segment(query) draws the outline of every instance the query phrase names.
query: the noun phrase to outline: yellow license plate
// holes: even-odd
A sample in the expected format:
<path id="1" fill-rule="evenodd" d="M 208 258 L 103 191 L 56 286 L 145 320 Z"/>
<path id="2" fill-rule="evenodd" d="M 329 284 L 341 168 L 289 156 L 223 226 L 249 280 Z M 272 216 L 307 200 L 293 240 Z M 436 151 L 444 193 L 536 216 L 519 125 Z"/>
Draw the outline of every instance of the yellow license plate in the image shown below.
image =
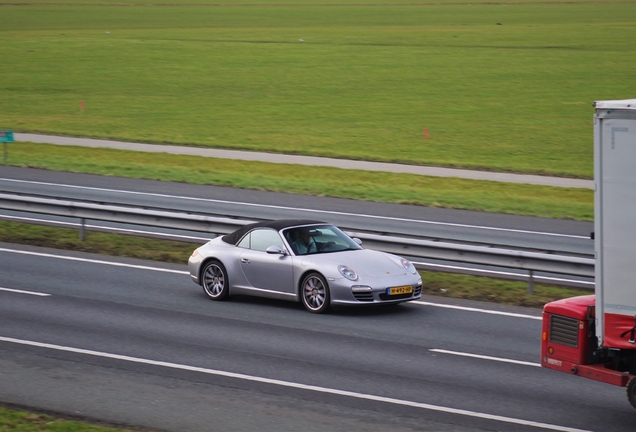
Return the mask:
<path id="1" fill-rule="evenodd" d="M 398 287 L 393 287 L 389 288 L 388 293 L 390 295 L 392 295 L 409 294 L 413 292 L 413 287 L 411 286 L 402 286 Z"/>

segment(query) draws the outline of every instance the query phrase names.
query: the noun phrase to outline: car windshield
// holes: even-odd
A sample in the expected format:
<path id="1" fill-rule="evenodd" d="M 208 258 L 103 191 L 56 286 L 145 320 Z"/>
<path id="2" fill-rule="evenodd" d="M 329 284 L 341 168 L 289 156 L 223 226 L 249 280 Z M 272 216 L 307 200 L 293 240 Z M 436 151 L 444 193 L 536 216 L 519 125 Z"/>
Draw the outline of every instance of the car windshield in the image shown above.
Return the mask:
<path id="1" fill-rule="evenodd" d="M 362 249 L 357 243 L 335 226 L 329 225 L 320 225 L 294 228 L 290 228 L 283 231 L 283 235 L 290 246 L 295 255 L 305 255 L 323 253 L 338 252 L 348 250 L 357 250 Z"/>

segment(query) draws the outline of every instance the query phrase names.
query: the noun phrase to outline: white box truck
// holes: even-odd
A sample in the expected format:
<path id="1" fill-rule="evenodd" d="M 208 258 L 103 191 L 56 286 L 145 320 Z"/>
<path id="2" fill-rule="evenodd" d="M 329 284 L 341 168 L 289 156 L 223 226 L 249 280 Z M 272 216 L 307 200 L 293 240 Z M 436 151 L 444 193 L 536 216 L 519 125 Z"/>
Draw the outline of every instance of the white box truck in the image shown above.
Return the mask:
<path id="1" fill-rule="evenodd" d="M 543 311 L 541 366 L 620 386 L 626 387 L 629 402 L 636 409 L 636 99 L 595 102 L 594 135 L 595 217 L 594 225 L 595 259 L 595 294 L 556 301 L 546 304 Z"/>

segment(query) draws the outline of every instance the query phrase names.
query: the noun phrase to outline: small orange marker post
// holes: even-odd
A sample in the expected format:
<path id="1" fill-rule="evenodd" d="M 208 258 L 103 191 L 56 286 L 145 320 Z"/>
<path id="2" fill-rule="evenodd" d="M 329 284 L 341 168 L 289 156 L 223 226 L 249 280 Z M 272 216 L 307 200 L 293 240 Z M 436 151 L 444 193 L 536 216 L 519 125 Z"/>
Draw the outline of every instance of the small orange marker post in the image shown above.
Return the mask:
<path id="1" fill-rule="evenodd" d="M 424 140 L 428 140 L 428 128 L 424 128 L 424 131 L 423 136 Z"/>
<path id="2" fill-rule="evenodd" d="M 83 114 L 84 110 L 84 100 L 80 100 L 80 110 Z"/>

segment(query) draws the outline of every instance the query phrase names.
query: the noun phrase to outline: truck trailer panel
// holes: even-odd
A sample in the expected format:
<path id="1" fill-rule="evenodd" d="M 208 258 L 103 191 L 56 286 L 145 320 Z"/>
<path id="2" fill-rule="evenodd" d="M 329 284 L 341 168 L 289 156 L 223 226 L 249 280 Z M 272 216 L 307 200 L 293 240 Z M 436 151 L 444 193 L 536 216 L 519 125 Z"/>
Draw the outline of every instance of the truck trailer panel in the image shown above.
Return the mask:
<path id="1" fill-rule="evenodd" d="M 604 101 L 595 103 L 597 110 L 594 123 L 595 135 L 595 221 L 596 283 L 595 290 L 596 298 L 597 334 L 600 346 L 630 349 L 636 348 L 634 334 L 636 328 L 636 99 L 622 101 Z"/>

